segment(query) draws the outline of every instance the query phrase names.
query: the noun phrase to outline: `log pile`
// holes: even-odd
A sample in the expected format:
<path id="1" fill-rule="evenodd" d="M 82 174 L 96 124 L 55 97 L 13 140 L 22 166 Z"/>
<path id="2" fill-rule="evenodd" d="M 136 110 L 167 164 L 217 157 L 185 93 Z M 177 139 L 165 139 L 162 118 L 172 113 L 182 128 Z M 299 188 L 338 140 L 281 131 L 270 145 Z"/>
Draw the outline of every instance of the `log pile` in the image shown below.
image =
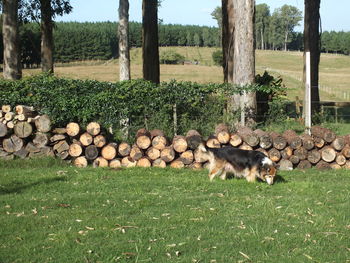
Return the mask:
<path id="1" fill-rule="evenodd" d="M 169 138 L 162 131 L 157 129 L 149 131 L 145 129 L 138 130 L 133 144 L 122 142 L 118 143 L 108 139 L 107 133 L 103 131 L 97 122 L 91 122 L 85 128 L 77 123 L 72 122 L 61 128 L 52 128 L 50 118 L 46 115 L 40 115 L 31 107 L 19 105 L 12 109 L 9 105 L 2 105 L 0 113 L 0 158 L 7 160 L 17 158 L 29 158 L 45 156 L 55 156 L 64 160 L 68 160 L 78 167 L 85 167 L 90 164 L 96 167 L 110 167 L 114 168 L 139 166 L 144 167 L 169 167 L 177 168 L 190 167 L 196 169 L 207 166 L 206 160 L 202 160 L 196 149 L 201 142 L 205 143 L 207 147 L 218 148 L 230 145 L 241 149 L 261 151 L 277 164 L 280 170 L 304 169 L 314 167 L 321 169 L 329 169 L 350 168 L 350 135 L 344 136 L 338 136 L 331 130 L 318 126 L 312 127 L 310 136 L 306 134 L 300 135 L 289 129 L 282 134 L 251 129 L 246 127 L 239 128 L 234 132 L 230 132 L 227 126 L 223 124 L 218 125 L 211 136 L 204 138 L 195 130 L 188 131 L 186 135 Z"/>

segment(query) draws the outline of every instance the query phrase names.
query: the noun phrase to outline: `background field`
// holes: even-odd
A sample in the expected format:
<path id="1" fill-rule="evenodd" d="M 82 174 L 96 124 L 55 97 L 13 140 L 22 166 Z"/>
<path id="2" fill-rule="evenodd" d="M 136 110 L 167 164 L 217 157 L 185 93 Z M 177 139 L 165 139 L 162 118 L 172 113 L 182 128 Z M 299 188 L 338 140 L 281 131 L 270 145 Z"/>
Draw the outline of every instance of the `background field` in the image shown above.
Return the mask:
<path id="1" fill-rule="evenodd" d="M 311 169 L 307 171 L 280 172 L 281 176 L 275 185 L 269 186 L 263 183 L 248 183 L 244 180 L 208 181 L 206 170 L 194 171 L 187 169 L 156 169 L 134 168 L 117 170 L 88 168 L 84 169 L 70 167 L 52 159 L 27 161 L 19 160 L 0 163 L 0 262 L 6 263 L 13 262 L 73 262 L 206 262 L 210 263 L 241 262 L 350 262 L 350 211 L 348 206 L 350 201 L 350 176 L 347 170 L 319 171 Z"/>
<path id="2" fill-rule="evenodd" d="M 191 61 L 199 60 L 199 65 L 161 65 L 161 81 L 168 81 L 172 79 L 199 82 L 199 83 L 218 82 L 222 82 L 223 76 L 221 67 L 213 66 L 212 53 L 218 48 L 182 47 L 160 47 L 160 53 L 165 51 L 171 49 L 185 56 L 186 60 Z M 264 51 L 256 50 L 256 73 L 261 74 L 266 70 L 270 73 L 276 76 L 282 76 L 284 82 L 288 89 L 288 96 L 291 100 L 295 100 L 295 96 L 303 97 L 302 88 L 303 56 L 303 52 Z M 327 54 L 321 54 L 320 73 L 321 100 L 344 101 L 350 101 L 350 56 Z M 93 79 L 103 81 L 115 81 L 119 80 L 119 71 L 118 60 L 110 60 L 108 61 L 90 61 L 62 64 L 56 65 L 55 72 L 59 76 L 82 79 Z M 131 49 L 131 70 L 132 78 L 142 78 L 142 54 L 140 48 Z M 40 71 L 36 69 L 34 70 L 25 70 L 24 75 L 36 74 Z"/>

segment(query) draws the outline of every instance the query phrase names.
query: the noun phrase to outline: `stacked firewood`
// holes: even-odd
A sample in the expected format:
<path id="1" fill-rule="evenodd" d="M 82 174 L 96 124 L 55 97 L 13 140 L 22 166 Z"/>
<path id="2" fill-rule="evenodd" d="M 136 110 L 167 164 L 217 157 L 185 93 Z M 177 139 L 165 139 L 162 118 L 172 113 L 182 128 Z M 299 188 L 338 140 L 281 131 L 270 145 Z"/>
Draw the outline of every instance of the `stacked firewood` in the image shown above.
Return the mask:
<path id="1" fill-rule="evenodd" d="M 319 126 L 311 127 L 311 134 L 297 135 L 295 131 L 289 129 L 282 134 L 274 132 L 267 132 L 260 130 L 253 130 L 247 127 L 238 128 L 235 132 L 230 132 L 227 126 L 223 124 L 217 125 L 214 134 L 205 139 L 196 130 L 189 130 L 185 136 L 175 136 L 169 139 L 162 131 L 157 129 L 149 131 L 143 128 L 137 131 L 134 143 L 122 142 L 118 143 L 111 139 L 109 134 L 96 122 L 91 122 L 85 128 L 77 123 L 72 122 L 61 128 L 51 128 L 50 118 L 46 115 L 40 115 L 31 107 L 19 105 L 12 109 L 9 105 L 3 105 L 0 112 L 0 159 L 22 158 L 44 156 L 54 156 L 71 162 L 78 167 L 86 167 L 89 163 L 96 167 L 132 167 L 136 166 L 147 167 L 169 167 L 177 168 L 190 167 L 196 169 L 207 166 L 207 160 L 203 160 L 197 150 L 198 145 L 203 142 L 209 148 L 218 148 L 230 145 L 241 149 L 261 151 L 277 164 L 281 170 L 304 169 L 314 167 L 322 169 L 333 168 L 350 168 L 350 135 L 344 136 L 337 136 L 333 131 Z"/>

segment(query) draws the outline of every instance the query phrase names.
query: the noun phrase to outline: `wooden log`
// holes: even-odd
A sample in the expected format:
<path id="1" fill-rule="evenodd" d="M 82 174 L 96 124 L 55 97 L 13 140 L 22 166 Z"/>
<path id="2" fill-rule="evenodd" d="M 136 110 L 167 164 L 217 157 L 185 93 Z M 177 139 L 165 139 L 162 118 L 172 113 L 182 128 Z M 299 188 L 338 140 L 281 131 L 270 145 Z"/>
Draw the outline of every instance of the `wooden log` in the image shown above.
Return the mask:
<path id="1" fill-rule="evenodd" d="M 152 142 L 152 144 L 151 142 L 153 148 L 160 150 L 164 149 L 167 145 L 168 144 L 167 139 L 165 136 L 161 135 L 156 135 L 158 136 L 153 137 Z"/>
<path id="2" fill-rule="evenodd" d="M 203 168 L 202 165 L 203 164 L 198 162 L 195 162 L 191 163 L 188 167 L 191 169 L 195 170 L 199 170 Z"/>
<path id="3" fill-rule="evenodd" d="M 258 146 L 259 144 L 259 138 L 257 134 L 255 133 L 250 129 L 248 130 L 244 129 L 240 129 L 238 130 L 237 131 L 238 135 L 240 135 L 243 141 L 244 142 L 248 144 L 249 146 L 254 147 Z"/>
<path id="4" fill-rule="evenodd" d="M 302 144 L 303 148 L 304 148 L 309 151 L 313 149 L 315 146 L 314 140 L 313 140 L 312 136 L 311 136 L 307 134 L 302 134 L 300 137 L 302 141 Z"/>
<path id="5" fill-rule="evenodd" d="M 337 151 L 341 151 L 345 146 L 345 141 L 344 137 L 336 137 L 331 144 L 332 147 Z"/>
<path id="6" fill-rule="evenodd" d="M 348 145 L 347 145 L 342 149 L 341 153 L 348 159 L 350 158 L 350 146 Z"/>
<path id="7" fill-rule="evenodd" d="M 325 160 L 320 160 L 316 165 L 315 167 L 320 170 L 326 170 L 331 169 L 330 164 L 330 163 L 323 161 Z"/>
<path id="8" fill-rule="evenodd" d="M 185 136 L 188 146 L 189 149 L 194 150 L 199 146 L 199 144 L 203 142 L 203 139 L 199 132 L 195 130 L 189 130 L 186 134 L 186 136 Z"/>
<path id="9" fill-rule="evenodd" d="M 19 151 L 14 152 L 14 156 L 16 156 L 22 159 L 24 159 L 28 156 L 29 152 L 24 148 L 26 147 L 22 147 Z"/>
<path id="10" fill-rule="evenodd" d="M 16 116 L 15 114 L 14 120 L 22 121 L 26 121 L 27 119 L 27 117 L 23 114 L 17 114 Z"/>
<path id="11" fill-rule="evenodd" d="M 273 148 L 268 151 L 268 156 L 272 161 L 277 163 L 281 158 L 281 154 L 280 153 L 276 148 Z"/>
<path id="12" fill-rule="evenodd" d="M 221 146 L 221 145 L 217 138 L 215 137 L 217 136 L 211 135 L 206 141 L 206 146 L 210 148 L 220 148 Z"/>
<path id="13" fill-rule="evenodd" d="M 150 138 L 151 136 L 150 132 L 146 129 L 144 128 L 139 128 L 141 129 L 137 130 L 136 134 L 136 138 L 142 136 L 146 136 Z"/>
<path id="14" fill-rule="evenodd" d="M 67 133 L 67 132 L 66 128 L 62 128 L 56 127 L 58 128 L 54 128 L 52 131 L 52 133 L 57 134 L 58 134 L 62 135 Z"/>
<path id="15" fill-rule="evenodd" d="M 122 166 L 121 160 L 119 159 L 114 159 L 109 162 L 109 167 L 116 169 L 121 168 Z"/>
<path id="16" fill-rule="evenodd" d="M 30 153 L 40 152 L 40 148 L 39 148 L 32 143 L 30 141 L 25 147 L 26 150 Z"/>
<path id="17" fill-rule="evenodd" d="M 79 124 L 74 122 L 71 122 L 67 124 L 66 128 L 66 132 L 69 136 L 73 137 L 77 136 L 80 132 L 80 128 Z"/>
<path id="18" fill-rule="evenodd" d="M 172 146 L 168 146 L 166 147 L 162 150 L 161 151 L 161 159 L 165 161 L 167 163 L 168 163 L 174 160 L 175 158 L 175 152 Z"/>
<path id="19" fill-rule="evenodd" d="M 66 151 L 58 152 L 54 154 L 59 158 L 63 160 L 67 159 L 69 156 L 69 154 L 67 150 Z M 45 156 L 45 154 L 42 155 Z"/>
<path id="20" fill-rule="evenodd" d="M 7 152 L 3 149 L 2 144 L 1 143 L 0 148 L 0 158 L 5 157 L 9 155 L 11 154 Z"/>
<path id="21" fill-rule="evenodd" d="M 305 148 L 301 147 L 302 148 L 299 148 L 295 150 L 294 151 L 294 155 L 299 156 L 297 157 L 301 160 L 299 161 L 307 159 L 308 152 Z"/>
<path id="22" fill-rule="evenodd" d="M 145 156 L 141 158 L 137 161 L 136 166 L 141 167 L 148 168 L 146 167 L 151 167 L 152 165 L 151 160 L 147 157 Z"/>
<path id="23" fill-rule="evenodd" d="M 289 160 L 285 159 L 281 159 L 279 163 L 278 162 L 279 167 L 278 169 L 282 171 L 288 171 L 293 170 L 293 163 Z"/>
<path id="24" fill-rule="evenodd" d="M 302 140 L 297 134 L 294 130 L 286 130 L 285 132 L 284 130 L 283 136 L 286 140 L 289 146 L 293 149 L 297 149 L 301 147 L 302 145 Z"/>
<path id="25" fill-rule="evenodd" d="M 307 160 L 301 160 L 297 166 L 297 168 L 302 170 L 309 169 L 312 167 L 311 163 Z"/>
<path id="26" fill-rule="evenodd" d="M 94 145 L 90 145 L 86 147 L 84 153 L 85 151 L 85 156 L 87 160 L 91 161 L 96 159 L 98 156 L 98 150 L 96 146 Z"/>
<path id="27" fill-rule="evenodd" d="M 270 149 L 272 146 L 272 141 L 271 137 L 267 134 L 265 134 L 260 136 L 259 137 L 259 146 L 264 149 Z"/>
<path id="28" fill-rule="evenodd" d="M 85 156 L 80 156 L 78 157 L 73 160 L 73 164 L 77 167 L 78 167 L 82 168 L 87 167 L 88 163 L 87 158 L 86 160 Z"/>
<path id="29" fill-rule="evenodd" d="M 92 162 L 94 168 L 101 167 L 108 167 L 109 165 L 108 160 L 107 160 L 102 157 L 97 157 L 93 162 L 93 164 Z M 92 146 L 96 147 L 97 146 L 91 145 Z"/>
<path id="30" fill-rule="evenodd" d="M 179 168 L 184 168 L 185 166 L 183 162 L 179 159 L 175 159 L 177 160 L 173 160 L 170 164 L 170 167 L 172 168 L 181 169 Z"/>
<path id="31" fill-rule="evenodd" d="M 59 141 L 67 139 L 65 138 L 67 137 L 63 134 L 56 134 L 52 136 L 51 136 L 49 140 L 51 143 L 54 143 Z"/>
<path id="32" fill-rule="evenodd" d="M 34 137 L 33 140 L 33 144 L 38 147 L 41 148 L 45 146 L 49 143 L 49 135 L 46 133 L 37 132 Z"/>
<path id="33" fill-rule="evenodd" d="M 93 138 L 93 143 L 96 147 L 101 148 L 106 145 L 107 141 L 105 136 L 100 134 Z"/>
<path id="34" fill-rule="evenodd" d="M 117 155 L 117 144 L 115 143 L 109 143 L 109 144 L 103 147 L 101 151 L 101 155 L 104 159 L 109 160 L 110 160 L 114 159 Z"/>
<path id="35" fill-rule="evenodd" d="M 188 165 L 192 163 L 194 159 L 194 155 L 192 150 L 188 150 L 184 152 L 180 154 L 179 160 L 180 159 L 185 165 Z"/>
<path id="36" fill-rule="evenodd" d="M 272 146 L 278 150 L 282 150 L 287 146 L 287 142 L 285 138 L 279 134 L 277 133 L 271 132 L 270 135 L 272 139 L 273 144 L 274 145 Z"/>
<path id="37" fill-rule="evenodd" d="M 35 124 L 37 131 L 45 133 L 50 131 L 51 129 L 51 121 L 48 115 L 41 115 L 40 117 L 35 120 Z"/>
<path id="38" fill-rule="evenodd" d="M 188 145 L 185 137 L 183 136 L 177 135 L 176 137 L 175 135 L 172 141 L 173 148 L 176 152 L 181 153 L 186 151 L 188 147 Z"/>
<path id="39" fill-rule="evenodd" d="M 4 116 L 4 120 L 9 121 L 13 120 L 15 115 L 15 113 L 13 112 L 7 112 Z"/>
<path id="40" fill-rule="evenodd" d="M 88 134 L 90 133 L 84 132 L 84 133 L 80 135 L 79 140 L 83 146 L 89 146 L 91 143 L 92 145 L 93 139 L 92 135 Z"/>
<path id="41" fill-rule="evenodd" d="M 322 148 L 321 152 L 321 156 L 322 160 L 324 160 L 326 162 L 330 163 L 334 161 L 336 157 L 336 152 L 332 147 L 328 146 L 327 146 L 323 148 Z"/>
<path id="42" fill-rule="evenodd" d="M 268 153 L 266 149 L 261 148 L 258 148 L 254 150 L 257 151 L 261 152 L 265 155 L 268 156 Z"/>
<path id="43" fill-rule="evenodd" d="M 243 141 L 241 137 L 240 135 L 239 137 L 239 135 L 235 133 L 236 134 L 231 134 L 229 143 L 234 147 L 237 147 L 241 145 Z"/>
<path id="44" fill-rule="evenodd" d="M 347 160 L 345 165 L 343 167 L 346 169 L 350 169 L 350 160 Z"/>
<path id="45" fill-rule="evenodd" d="M 70 156 L 75 157 L 79 157 L 83 152 L 83 150 L 80 144 L 78 143 L 74 143 L 70 145 L 69 148 L 68 152 Z"/>
<path id="46" fill-rule="evenodd" d="M 118 154 L 123 157 L 130 155 L 131 150 L 131 146 L 127 143 L 125 142 L 123 142 L 119 144 L 118 149 Z"/>
<path id="47" fill-rule="evenodd" d="M 3 145 L 2 145 L 4 150 L 9 153 L 13 153 L 20 150 L 23 146 L 23 140 L 16 135 L 12 135 L 11 137 L 3 139 Z"/>
<path id="48" fill-rule="evenodd" d="M 122 167 L 127 167 L 127 168 L 131 167 L 135 167 L 137 162 L 138 161 L 134 160 L 129 156 L 125 156 L 124 158 L 123 156 L 121 163 L 122 163 Z"/>
<path id="49" fill-rule="evenodd" d="M 321 159 L 321 153 L 317 150 L 311 150 L 313 151 L 309 151 L 307 155 L 307 160 L 312 164 L 317 164 Z"/>
<path id="50" fill-rule="evenodd" d="M 151 140 L 150 135 L 141 135 L 137 137 L 136 141 L 136 145 L 141 149 L 145 150 L 150 147 L 151 143 Z"/>
<path id="51" fill-rule="evenodd" d="M 325 142 L 322 138 L 318 137 L 314 137 L 314 145 L 319 149 L 323 148 L 325 144 Z"/>
<path id="52" fill-rule="evenodd" d="M 335 161 L 338 165 L 342 166 L 345 165 L 347 160 L 346 160 L 345 156 L 340 153 L 337 153 L 337 155 Z"/>
<path id="53" fill-rule="evenodd" d="M 334 162 L 330 164 L 330 168 L 332 169 L 336 169 L 337 170 L 342 168 L 342 166 L 341 166 L 335 162 Z"/>
<path id="54" fill-rule="evenodd" d="M 12 109 L 11 105 L 2 105 L 1 109 L 3 113 L 7 113 L 11 111 Z"/>
<path id="55" fill-rule="evenodd" d="M 253 147 L 249 145 L 245 142 L 244 142 L 237 148 L 244 150 L 253 150 Z"/>
<path id="56" fill-rule="evenodd" d="M 159 158 L 160 158 L 160 150 L 155 148 L 156 147 L 151 147 L 147 149 L 146 154 L 150 160 L 155 160 Z"/>
<path id="57" fill-rule="evenodd" d="M 4 137 L 6 136 L 8 132 L 8 128 L 7 128 L 6 124 L 0 123 L 0 138 Z"/>
<path id="58" fill-rule="evenodd" d="M 194 158 L 195 162 L 202 163 L 206 162 L 207 160 L 208 162 L 208 158 L 205 157 L 205 155 L 203 155 L 199 149 L 196 149 L 194 152 Z"/>
<path id="59" fill-rule="evenodd" d="M 15 127 L 15 122 L 13 121 L 8 121 L 6 124 L 7 128 L 12 129 Z"/>
<path id="60" fill-rule="evenodd" d="M 166 167 L 166 162 L 160 158 L 157 159 L 152 162 L 152 165 L 153 167 L 164 168 Z"/>
<path id="61" fill-rule="evenodd" d="M 152 140 L 154 137 L 161 136 L 165 137 L 165 134 L 162 130 L 158 129 L 154 129 L 150 131 L 150 136 Z"/>
<path id="62" fill-rule="evenodd" d="M 69 148 L 69 143 L 68 145 L 67 141 L 63 140 L 64 141 L 59 141 L 58 143 L 53 146 L 53 150 L 58 153 L 60 153 L 64 151 L 67 151 L 68 154 Z"/>
<path id="63" fill-rule="evenodd" d="M 101 131 L 101 127 L 99 123 L 95 122 L 90 122 L 87 126 L 86 130 L 89 134 L 93 136 L 97 136 L 100 132 Z"/>
<path id="64" fill-rule="evenodd" d="M 214 133 L 218 140 L 221 144 L 226 144 L 228 143 L 230 139 L 230 135 L 228 126 L 226 124 L 222 123 L 216 125 L 215 129 L 215 133 Z"/>
<path id="65" fill-rule="evenodd" d="M 130 157 L 135 161 L 136 161 L 142 158 L 144 154 L 143 153 L 141 149 L 136 145 L 133 145 L 130 152 Z"/>
<path id="66" fill-rule="evenodd" d="M 36 112 L 34 108 L 35 107 L 23 105 L 17 105 L 16 107 L 15 105 L 15 110 L 17 114 L 31 115 L 26 117 L 33 117 L 33 116 L 38 114 Z"/>
<path id="67" fill-rule="evenodd" d="M 311 129 L 311 134 L 316 137 L 322 138 L 325 142 L 330 143 L 336 138 L 336 136 L 334 132 L 329 129 L 319 126 L 312 126 Z"/>
<path id="68" fill-rule="evenodd" d="M 289 146 L 288 146 L 279 152 L 281 152 L 281 157 L 286 160 L 290 158 L 293 154 L 293 149 Z"/>
<path id="69" fill-rule="evenodd" d="M 228 126 L 224 123 L 220 123 L 216 125 L 215 128 L 215 135 L 216 135 L 220 132 L 222 131 L 229 132 L 229 130 Z"/>
<path id="70" fill-rule="evenodd" d="M 25 138 L 29 137 L 32 134 L 33 130 L 32 125 L 30 123 L 24 122 L 18 122 L 14 127 L 14 133 L 20 138 Z"/>
<path id="71" fill-rule="evenodd" d="M 293 155 L 288 159 L 295 165 L 297 165 L 300 161 L 299 157 L 295 155 Z"/>

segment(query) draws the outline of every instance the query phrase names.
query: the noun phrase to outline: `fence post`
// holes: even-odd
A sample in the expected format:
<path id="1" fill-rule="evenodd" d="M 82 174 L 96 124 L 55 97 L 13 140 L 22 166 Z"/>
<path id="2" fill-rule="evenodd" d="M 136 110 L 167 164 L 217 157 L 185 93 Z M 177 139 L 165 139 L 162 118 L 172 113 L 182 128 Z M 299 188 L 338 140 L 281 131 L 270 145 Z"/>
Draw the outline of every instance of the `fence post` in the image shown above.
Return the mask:
<path id="1" fill-rule="evenodd" d="M 177 117 L 177 107 L 176 102 L 173 106 L 173 123 L 174 135 L 177 135 L 177 120 L 178 122 Z"/>

